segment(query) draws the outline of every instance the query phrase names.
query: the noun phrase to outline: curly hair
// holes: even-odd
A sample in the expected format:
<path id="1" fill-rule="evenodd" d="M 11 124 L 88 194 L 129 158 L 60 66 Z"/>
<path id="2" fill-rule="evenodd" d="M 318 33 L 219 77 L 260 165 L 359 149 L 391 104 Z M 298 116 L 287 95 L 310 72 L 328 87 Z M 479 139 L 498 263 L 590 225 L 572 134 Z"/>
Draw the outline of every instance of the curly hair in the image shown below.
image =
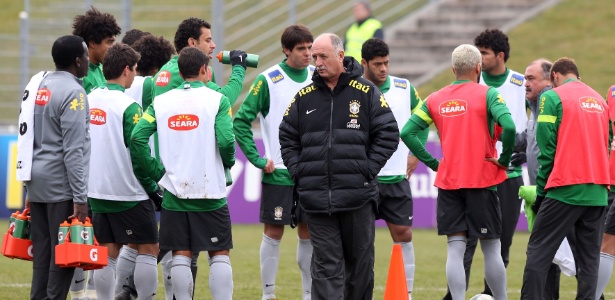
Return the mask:
<path id="1" fill-rule="evenodd" d="M 494 52 L 495 56 L 500 52 L 504 52 L 504 59 L 505 63 L 508 59 L 510 54 L 510 47 L 507 35 L 498 29 L 487 29 L 474 38 L 474 45 L 477 47 L 482 47 L 490 49 Z"/>
<path id="2" fill-rule="evenodd" d="M 170 42 L 161 36 L 157 37 L 153 35 L 145 35 L 135 42 L 132 47 L 142 55 L 137 65 L 137 73 L 145 75 L 153 75 L 153 70 L 159 70 L 166 62 L 170 60 L 175 51 Z"/>
<path id="3" fill-rule="evenodd" d="M 73 21 L 73 34 L 82 37 L 88 45 L 92 41 L 97 44 L 101 43 L 104 38 L 117 36 L 121 33 L 121 29 L 118 25 L 114 16 L 108 13 L 103 13 L 93 7 L 83 15 L 77 15 Z"/>
<path id="4" fill-rule="evenodd" d="M 148 32 L 144 32 L 138 29 L 132 29 L 128 31 L 127 31 L 121 41 L 123 43 L 128 45 L 132 47 L 135 42 L 145 35 L 149 35 L 152 33 Z"/>
<path id="5" fill-rule="evenodd" d="M 363 59 L 368 62 L 373 59 L 377 57 L 384 57 L 389 56 L 389 48 L 387 44 L 383 40 L 379 38 L 371 38 L 362 44 L 361 55 Z"/>
<path id="6" fill-rule="evenodd" d="M 175 34 L 174 41 L 175 49 L 179 54 L 182 49 L 188 46 L 188 39 L 193 38 L 198 40 L 202 33 L 201 28 L 211 29 L 211 25 L 207 22 L 201 19 L 192 17 L 184 20 L 179 25 L 177 30 Z"/>

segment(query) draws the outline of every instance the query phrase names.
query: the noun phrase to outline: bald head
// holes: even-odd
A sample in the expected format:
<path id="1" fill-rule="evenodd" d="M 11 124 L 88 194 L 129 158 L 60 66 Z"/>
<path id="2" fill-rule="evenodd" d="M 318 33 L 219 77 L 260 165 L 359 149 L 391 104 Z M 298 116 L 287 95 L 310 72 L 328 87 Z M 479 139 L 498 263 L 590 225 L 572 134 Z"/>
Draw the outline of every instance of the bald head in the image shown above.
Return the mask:
<path id="1" fill-rule="evenodd" d="M 482 62 L 481 52 L 473 45 L 469 44 L 462 44 L 453 50 L 452 55 L 452 65 L 454 73 L 458 76 L 464 76 L 473 75 L 477 69 L 477 65 L 479 66 L 478 70 L 480 74 L 480 66 Z"/>
<path id="2" fill-rule="evenodd" d="M 343 63 L 344 53 L 342 40 L 336 35 L 332 33 L 323 33 L 316 38 L 312 46 L 312 55 L 318 74 L 328 83 L 336 84 L 340 74 L 344 71 Z"/>

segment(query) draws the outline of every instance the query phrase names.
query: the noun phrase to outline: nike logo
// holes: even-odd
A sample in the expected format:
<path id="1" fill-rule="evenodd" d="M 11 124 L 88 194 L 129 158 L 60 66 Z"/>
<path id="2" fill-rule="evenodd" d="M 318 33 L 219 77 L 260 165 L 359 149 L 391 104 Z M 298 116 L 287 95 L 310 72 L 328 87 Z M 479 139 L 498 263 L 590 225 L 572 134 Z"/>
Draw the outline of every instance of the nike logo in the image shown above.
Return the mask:
<path id="1" fill-rule="evenodd" d="M 413 216 L 411 216 L 410 215 L 409 220 L 412 220 L 413 218 Z"/>
<path id="2" fill-rule="evenodd" d="M 78 284 L 86 280 L 84 279 L 80 280 L 75 280 L 75 284 Z"/>
<path id="3" fill-rule="evenodd" d="M 307 109 L 306 114 L 309 114 L 315 111 L 317 109 L 312 109 L 314 110 L 308 110 Z"/>
<path id="4" fill-rule="evenodd" d="M 276 285 L 274 284 L 265 284 L 265 287 L 270 287 Z"/>

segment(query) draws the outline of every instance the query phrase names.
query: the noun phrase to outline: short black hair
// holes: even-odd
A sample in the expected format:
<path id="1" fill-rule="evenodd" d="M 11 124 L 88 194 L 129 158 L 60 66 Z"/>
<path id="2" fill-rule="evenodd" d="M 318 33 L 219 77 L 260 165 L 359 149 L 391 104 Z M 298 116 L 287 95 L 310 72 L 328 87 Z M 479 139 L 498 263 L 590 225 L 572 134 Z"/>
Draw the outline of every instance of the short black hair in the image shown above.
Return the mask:
<path id="1" fill-rule="evenodd" d="M 132 47 L 134 43 L 140 39 L 141 37 L 152 34 L 148 32 L 144 32 L 138 29 L 132 29 L 128 31 L 127 31 L 121 41 L 123 43 L 128 45 Z"/>
<path id="2" fill-rule="evenodd" d="M 52 57 L 55 65 L 57 69 L 65 69 L 70 67 L 75 63 L 75 59 L 83 56 L 86 50 L 85 50 L 83 45 L 84 41 L 81 37 L 73 35 L 65 35 L 55 40 L 52 47 L 51 52 Z"/>
<path id="3" fill-rule="evenodd" d="M 132 70 L 138 62 L 141 56 L 133 49 L 129 45 L 121 43 L 116 43 L 109 48 L 104 57 L 103 64 L 103 74 L 107 80 L 110 80 L 118 78 L 122 75 L 122 73 L 126 66 L 127 66 Z"/>
<path id="4" fill-rule="evenodd" d="M 578 68 L 574 59 L 566 57 L 562 57 L 554 62 L 551 68 L 550 73 L 550 80 L 554 83 L 554 78 L 553 73 L 559 73 L 563 75 L 574 74 L 577 78 L 581 78 L 579 73 Z"/>
<path id="5" fill-rule="evenodd" d="M 510 47 L 507 35 L 498 29 L 487 29 L 474 38 L 474 45 L 478 47 L 482 47 L 490 49 L 494 52 L 495 56 L 500 52 L 504 52 L 504 59 L 505 63 L 508 59 L 510 54 Z"/>
<path id="6" fill-rule="evenodd" d="M 291 51 L 292 51 L 297 44 L 306 43 L 312 43 L 314 39 L 309 29 L 303 25 L 291 25 L 286 28 L 282 34 L 281 41 L 282 47 Z"/>
<path id="7" fill-rule="evenodd" d="M 93 7 L 83 15 L 76 15 L 73 21 L 73 34 L 82 37 L 88 45 L 92 41 L 97 44 L 101 43 L 104 38 L 117 36 L 121 33 L 121 29 L 118 25 L 114 16 L 108 13 L 103 13 Z"/>
<path id="8" fill-rule="evenodd" d="M 200 50 L 196 48 L 191 47 L 187 47 L 180 51 L 178 61 L 178 65 L 179 71 L 181 75 L 184 79 L 195 78 L 199 76 L 199 71 L 202 66 L 207 66 L 209 62 L 209 57 Z"/>
<path id="9" fill-rule="evenodd" d="M 371 38 L 362 44 L 361 55 L 363 59 L 367 62 L 377 57 L 384 57 L 389 55 L 389 48 L 387 44 L 383 40 L 379 38 Z"/>
<path id="10" fill-rule="evenodd" d="M 175 51 L 173 47 L 168 40 L 164 39 L 162 36 L 158 37 L 151 35 L 145 35 L 135 42 L 132 46 L 135 51 L 139 52 L 141 56 L 137 66 L 137 70 L 140 74 L 149 75 L 156 69 L 160 69 L 164 64 L 170 60 Z"/>
<path id="11" fill-rule="evenodd" d="M 178 53 L 185 48 L 188 44 L 188 39 L 190 38 L 199 39 L 202 33 L 201 28 L 211 29 L 211 25 L 207 22 L 201 19 L 192 17 L 182 21 L 179 25 L 177 30 L 175 34 L 174 41 L 175 48 Z"/>

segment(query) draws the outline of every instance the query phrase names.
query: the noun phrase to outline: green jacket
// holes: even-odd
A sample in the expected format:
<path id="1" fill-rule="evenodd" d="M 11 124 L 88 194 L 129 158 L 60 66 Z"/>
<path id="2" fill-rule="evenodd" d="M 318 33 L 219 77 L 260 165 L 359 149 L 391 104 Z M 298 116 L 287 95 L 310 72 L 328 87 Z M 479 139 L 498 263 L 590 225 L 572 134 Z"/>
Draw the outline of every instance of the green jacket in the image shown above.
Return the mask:
<path id="1" fill-rule="evenodd" d="M 561 123 L 563 110 L 561 99 L 554 90 L 550 90 L 542 94 L 539 104 L 539 115 L 537 119 L 536 140 L 541 153 L 538 156 L 538 161 L 540 165 L 536 180 L 536 191 L 537 195 L 544 196 L 572 205 L 589 206 L 605 206 L 607 203 L 608 191 L 603 185 L 587 184 L 582 184 L 556 187 L 545 191 L 544 188 L 553 169 L 557 147 L 558 133 L 558 129 Z M 609 140 L 612 140 L 612 131 L 609 135 Z M 565 84 L 574 80 L 570 79 L 565 81 Z"/>
<path id="2" fill-rule="evenodd" d="M 102 68 L 102 64 L 96 65 L 90 62 L 89 65 L 88 74 L 83 79 L 83 86 L 87 94 L 88 94 L 95 88 L 104 86 L 106 84 L 106 80 L 103 74 Z"/>

